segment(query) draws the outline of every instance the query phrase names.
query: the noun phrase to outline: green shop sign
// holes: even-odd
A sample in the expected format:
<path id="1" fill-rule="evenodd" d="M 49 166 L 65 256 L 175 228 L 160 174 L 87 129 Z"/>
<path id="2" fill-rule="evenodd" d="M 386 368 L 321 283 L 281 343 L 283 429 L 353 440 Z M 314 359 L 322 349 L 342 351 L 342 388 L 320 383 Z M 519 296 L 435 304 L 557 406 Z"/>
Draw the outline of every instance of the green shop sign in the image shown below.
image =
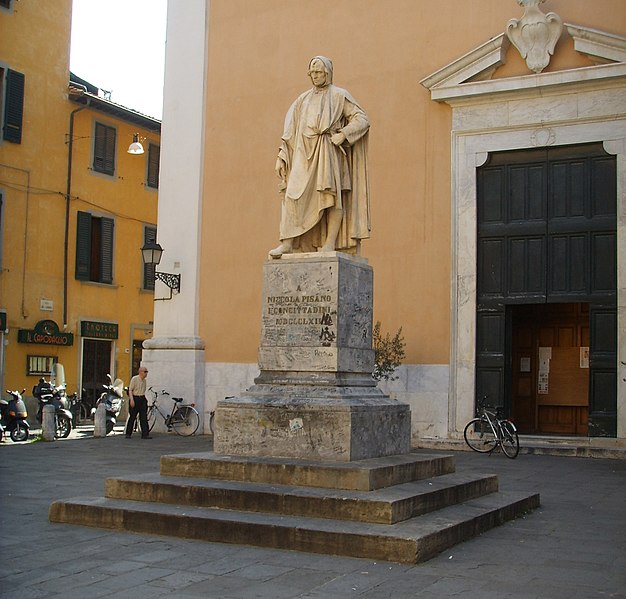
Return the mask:
<path id="1" fill-rule="evenodd" d="M 118 325 L 115 323 L 110 323 L 91 321 L 81 321 L 81 336 L 86 337 L 102 339 L 118 339 Z"/>
<path id="2" fill-rule="evenodd" d="M 33 330 L 22 329 L 18 330 L 18 342 L 23 343 L 48 345 L 69 346 L 73 345 L 73 333 L 60 332 L 57 323 L 51 320 L 41 320 L 35 326 Z"/>

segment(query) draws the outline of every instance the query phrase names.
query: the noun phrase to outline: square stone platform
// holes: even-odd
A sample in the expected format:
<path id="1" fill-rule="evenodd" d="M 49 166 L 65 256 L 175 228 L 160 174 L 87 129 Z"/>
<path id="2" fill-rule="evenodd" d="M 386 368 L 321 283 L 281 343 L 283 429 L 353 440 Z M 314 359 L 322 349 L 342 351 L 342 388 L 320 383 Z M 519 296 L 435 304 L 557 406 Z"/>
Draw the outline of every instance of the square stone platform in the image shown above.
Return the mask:
<path id="1" fill-rule="evenodd" d="M 342 463 L 282 458 L 263 458 L 224 456 L 204 452 L 162 456 L 160 472 L 106 480 L 104 497 L 80 497 L 56 501 L 49 508 L 49 521 L 218 542 L 243 544 L 408 563 L 424 561 L 453 545 L 536 508 L 540 497 L 533 493 L 510 493 L 499 491 L 497 476 L 490 474 L 476 475 L 456 473 L 454 456 L 422 452 Z"/>

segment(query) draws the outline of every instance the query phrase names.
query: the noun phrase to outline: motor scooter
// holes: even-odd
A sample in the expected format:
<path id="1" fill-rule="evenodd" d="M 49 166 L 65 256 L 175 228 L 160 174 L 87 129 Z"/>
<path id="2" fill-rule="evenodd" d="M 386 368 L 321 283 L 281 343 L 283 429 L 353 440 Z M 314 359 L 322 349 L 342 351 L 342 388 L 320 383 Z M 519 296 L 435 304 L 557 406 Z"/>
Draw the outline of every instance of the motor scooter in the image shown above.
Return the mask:
<path id="1" fill-rule="evenodd" d="M 124 384 L 122 380 L 118 378 L 113 381 L 111 376 L 107 374 L 109 380 L 109 384 L 103 384 L 105 390 L 96 403 L 96 407 L 92 408 L 92 415 L 95 417 L 96 410 L 99 405 L 104 402 L 106 413 L 106 435 L 111 432 L 117 422 L 117 418 L 120 414 L 123 402 L 123 396 Z"/>
<path id="2" fill-rule="evenodd" d="M 17 390 L 12 391 L 7 389 L 7 393 L 12 397 L 8 402 L 4 399 L 0 400 L 1 421 L 0 422 L 0 441 L 5 430 L 8 430 L 11 438 L 14 442 L 18 442 L 27 440 L 29 436 L 30 425 L 27 420 L 27 410 L 22 396 L 25 391 L 24 388 L 20 394 Z"/>
<path id="3" fill-rule="evenodd" d="M 55 438 L 67 438 L 72 430 L 72 414 L 68 408 L 68 401 L 64 383 L 60 385 L 56 386 L 42 377 L 37 385 L 33 386 L 33 396 L 38 399 L 39 404 L 36 416 L 37 420 L 41 423 L 43 418 L 43 407 L 46 405 L 53 405 L 55 409 Z"/>

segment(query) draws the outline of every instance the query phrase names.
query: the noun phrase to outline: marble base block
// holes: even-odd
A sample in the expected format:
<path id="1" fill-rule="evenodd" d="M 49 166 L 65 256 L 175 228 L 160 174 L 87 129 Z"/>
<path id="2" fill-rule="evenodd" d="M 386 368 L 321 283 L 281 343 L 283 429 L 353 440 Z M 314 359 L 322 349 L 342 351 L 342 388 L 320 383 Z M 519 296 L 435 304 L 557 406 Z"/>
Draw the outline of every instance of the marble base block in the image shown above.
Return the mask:
<path id="1" fill-rule="evenodd" d="M 381 393 L 363 396 L 362 389 L 351 388 L 345 393 L 335 393 L 335 397 L 321 395 L 304 397 L 296 392 L 290 393 L 283 389 L 275 390 L 275 396 L 270 390 L 219 400 L 215 422 L 214 449 L 216 453 L 243 456 L 264 456 L 341 461 L 350 461 L 408 453 L 410 449 L 410 437 L 411 419 L 409 406 L 391 399 Z"/>
<path id="2" fill-rule="evenodd" d="M 253 386 L 239 396 L 218 401 L 215 416 L 214 451 L 220 454 L 351 461 L 406 453 L 410 451 L 411 419 L 409 406 L 390 398 L 378 389 L 371 375 L 374 367 L 372 339 L 373 272 L 365 259 L 337 252 L 287 255 L 265 263 L 261 339 L 259 354 L 260 373 Z"/>
<path id="3" fill-rule="evenodd" d="M 374 354 L 372 340 L 373 272 L 366 260 L 338 252 L 323 253 L 289 254 L 278 260 L 267 261 L 264 266 L 264 277 L 261 338 L 258 356 L 259 367 L 266 380 L 270 372 L 364 373 L 371 374 L 374 366 Z"/>

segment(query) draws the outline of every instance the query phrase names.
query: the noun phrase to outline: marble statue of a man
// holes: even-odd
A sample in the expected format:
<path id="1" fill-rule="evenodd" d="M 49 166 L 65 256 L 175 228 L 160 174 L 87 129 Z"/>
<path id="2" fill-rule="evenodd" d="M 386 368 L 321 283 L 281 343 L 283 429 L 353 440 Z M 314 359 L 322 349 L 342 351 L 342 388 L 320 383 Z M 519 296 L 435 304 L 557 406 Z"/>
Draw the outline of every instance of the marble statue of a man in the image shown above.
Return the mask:
<path id="1" fill-rule="evenodd" d="M 310 60 L 308 73 L 314 86 L 299 96 L 288 110 L 276 165 L 282 199 L 280 230 L 280 245 L 269 252 L 271 258 L 280 258 L 283 254 L 298 251 L 357 251 L 361 240 L 370 236 L 370 220 L 367 145 L 369 122 L 365 112 L 347 91 L 332 84 L 333 68 L 331 60 L 321 55 Z"/>

